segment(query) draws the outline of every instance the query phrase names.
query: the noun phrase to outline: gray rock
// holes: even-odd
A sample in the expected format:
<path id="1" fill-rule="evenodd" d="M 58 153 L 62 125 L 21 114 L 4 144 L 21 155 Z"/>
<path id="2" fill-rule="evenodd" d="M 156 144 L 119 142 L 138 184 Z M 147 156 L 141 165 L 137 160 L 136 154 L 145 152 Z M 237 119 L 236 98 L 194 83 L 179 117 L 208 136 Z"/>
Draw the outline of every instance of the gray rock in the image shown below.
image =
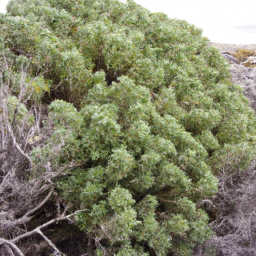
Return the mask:
<path id="1" fill-rule="evenodd" d="M 244 67 L 243 65 L 233 64 L 232 64 L 230 68 L 230 70 L 232 77 L 232 82 L 239 85 L 243 87 L 245 96 L 249 99 L 250 105 L 254 110 L 255 112 L 256 110 L 256 68 L 254 68 Z"/>
<path id="2" fill-rule="evenodd" d="M 224 52 L 220 54 L 231 64 L 240 64 L 240 62 L 233 56 L 227 53 Z"/>
<path id="3" fill-rule="evenodd" d="M 250 56 L 247 60 L 241 63 L 241 64 L 245 64 L 248 63 L 252 65 L 255 65 L 256 63 L 256 57 L 254 56 Z"/>
<path id="4" fill-rule="evenodd" d="M 220 52 L 228 52 L 232 54 L 234 54 L 240 49 L 252 50 L 256 50 L 256 44 L 249 44 L 245 45 L 241 44 L 225 44 L 219 43 L 209 42 L 209 45 L 214 47 L 220 50 Z"/>

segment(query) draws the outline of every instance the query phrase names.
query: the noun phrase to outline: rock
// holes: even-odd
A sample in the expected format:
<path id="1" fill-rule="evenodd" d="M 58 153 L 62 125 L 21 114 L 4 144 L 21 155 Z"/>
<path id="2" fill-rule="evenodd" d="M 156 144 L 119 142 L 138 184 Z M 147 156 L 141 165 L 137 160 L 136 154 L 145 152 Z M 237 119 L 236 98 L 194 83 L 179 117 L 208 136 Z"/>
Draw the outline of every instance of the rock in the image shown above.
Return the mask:
<path id="1" fill-rule="evenodd" d="M 221 55 L 231 64 L 240 64 L 240 62 L 236 59 L 238 58 L 236 58 L 230 54 L 225 52 L 221 53 Z"/>
<path id="2" fill-rule="evenodd" d="M 254 68 L 244 67 L 243 65 L 233 64 L 232 64 L 230 68 L 230 70 L 232 77 L 232 82 L 239 85 L 243 87 L 244 91 L 243 92 L 244 94 L 249 100 L 251 108 L 255 110 L 256 112 L 256 68 Z"/>
<path id="3" fill-rule="evenodd" d="M 242 65 L 247 64 L 247 63 L 251 65 L 255 65 L 256 63 L 256 57 L 252 56 L 250 56 L 247 60 L 241 63 Z"/>
<path id="4" fill-rule="evenodd" d="M 240 49 L 251 50 L 256 50 L 256 44 L 251 44 L 245 45 L 239 44 L 241 45 L 235 44 L 223 44 L 219 43 L 209 42 L 209 45 L 212 46 L 213 46 L 220 50 L 220 52 L 228 52 L 234 54 Z"/>
<path id="5" fill-rule="evenodd" d="M 246 56 L 246 60 L 240 63 L 238 59 L 234 56 L 244 53 L 250 53 L 255 55 L 256 49 L 256 44 L 245 45 L 225 44 L 220 44 L 211 42 L 208 44 L 217 48 L 221 51 L 222 56 L 230 63 L 230 70 L 232 77 L 232 82 L 243 87 L 243 92 L 245 96 L 249 99 L 250 105 L 256 113 L 256 67 L 253 67 L 253 65 L 256 65 L 256 56 Z"/>
<path id="6" fill-rule="evenodd" d="M 220 175 L 218 178 L 225 186 L 225 200 L 221 197 L 212 198 L 213 204 L 219 207 L 220 213 L 218 218 L 214 221 L 210 223 L 211 228 L 216 232 L 216 236 L 201 246 L 199 251 L 195 251 L 194 256 L 207 256 L 211 255 L 220 256 L 256 256 L 256 207 L 255 203 L 256 185 L 256 160 L 248 169 L 242 172 L 238 172 L 232 175 L 228 178 Z M 240 49 L 256 50 L 256 45 L 252 45 L 252 48 L 232 45 L 221 45 L 220 50 L 223 56 L 230 64 L 230 70 L 233 83 L 242 86 L 244 95 L 248 98 L 251 108 L 256 112 L 256 67 L 251 66 L 256 62 L 255 52 L 251 56 L 247 55 L 244 60 L 240 59 L 242 63 L 237 63 L 237 61 L 233 59 L 235 53 Z M 213 247 L 216 251 L 212 254 L 209 253 Z M 246 67 L 247 63 L 250 67 Z"/>

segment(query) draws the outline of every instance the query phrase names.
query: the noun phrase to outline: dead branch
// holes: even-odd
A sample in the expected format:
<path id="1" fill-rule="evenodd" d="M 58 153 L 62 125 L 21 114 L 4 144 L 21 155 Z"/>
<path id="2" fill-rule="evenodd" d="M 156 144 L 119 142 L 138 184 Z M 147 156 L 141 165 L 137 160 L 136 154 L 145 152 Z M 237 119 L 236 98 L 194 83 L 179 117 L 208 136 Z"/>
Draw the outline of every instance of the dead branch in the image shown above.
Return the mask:
<path id="1" fill-rule="evenodd" d="M 13 145 L 15 146 L 19 153 L 27 159 L 31 165 L 31 166 L 33 165 L 32 161 L 28 155 L 21 149 L 17 142 L 12 130 L 11 126 L 8 123 L 7 128 L 8 126 L 8 132 L 9 132 L 11 136 L 13 141 Z"/>
<path id="2" fill-rule="evenodd" d="M 80 212 L 82 212 L 86 210 L 87 209 L 82 209 L 84 210 L 79 210 L 69 215 L 65 216 L 61 216 L 57 218 L 51 220 L 39 226 L 35 229 L 31 231 L 25 233 L 21 235 L 14 238 L 15 239 L 9 240 L 13 243 L 16 243 L 23 239 L 31 236 L 37 233 L 37 230 L 41 230 L 46 228 L 51 225 L 57 222 L 59 222 L 65 220 L 69 220 L 67 221 L 72 222 L 70 218 L 73 216 L 74 216 Z"/>
<path id="3" fill-rule="evenodd" d="M 36 212 L 39 209 L 48 201 L 52 194 L 54 189 L 51 189 L 50 193 L 46 196 L 44 200 L 41 202 L 35 207 L 29 211 L 24 215 L 20 218 L 15 221 L 14 224 L 17 225 L 22 223 L 23 224 L 29 222 L 34 216 L 31 215 Z"/>
<path id="4" fill-rule="evenodd" d="M 230 174 L 228 171 L 220 173 L 219 180 L 219 190 L 216 196 L 212 197 L 212 201 L 219 211 L 219 215 L 216 220 L 210 223 L 210 227 L 216 232 L 216 236 L 202 246 L 203 250 L 202 256 L 208 256 L 207 248 L 217 248 L 217 256 L 224 255 L 255 255 L 246 253 L 250 248 L 254 248 L 255 242 L 255 238 L 253 235 L 256 231 L 256 223 L 255 219 L 256 213 L 255 203 L 256 183 L 255 177 L 256 171 L 254 160 L 246 171 L 235 171 Z M 244 249 L 243 253 L 239 252 Z"/>
<path id="5" fill-rule="evenodd" d="M 16 243 L 25 238 L 31 237 L 32 236 L 36 234 L 40 234 L 41 236 L 54 251 L 59 255 L 64 255 L 64 254 L 60 252 L 56 246 L 51 242 L 51 240 L 46 237 L 42 232 L 42 230 L 55 223 L 58 222 L 62 221 L 67 220 L 70 222 L 68 223 L 73 223 L 71 219 L 70 218 L 81 212 L 85 211 L 85 209 L 81 210 L 79 210 L 69 215 L 65 216 L 63 216 L 63 215 L 57 218 L 51 220 L 39 226 L 33 230 L 18 236 L 11 240 L 0 239 L 0 247 L 1 245 L 1 241 L 3 241 L 13 249 L 18 255 L 19 256 L 24 256 L 23 254 L 15 244 Z M 50 194 L 47 196 L 48 197 Z"/>
<path id="6" fill-rule="evenodd" d="M 5 245 L 6 245 L 11 248 L 11 250 L 15 252 L 18 256 L 24 256 L 24 255 L 20 249 L 12 242 L 4 239 L 2 238 L 0 238 L 0 246 Z"/>
<path id="7" fill-rule="evenodd" d="M 38 78 L 40 74 L 28 83 L 26 81 L 27 69 L 24 65 L 21 68 L 19 84 L 14 84 L 18 80 L 12 79 L 11 69 L 12 63 L 6 56 L 2 56 L 0 63 L 0 168 L 1 173 L 0 180 L 0 208 L 1 206 L 0 226 L 0 254 L 11 256 L 24 256 L 21 250 L 28 239 L 32 239 L 32 236 L 39 235 L 43 240 L 44 246 L 48 247 L 54 251 L 54 255 L 64 255 L 56 246 L 54 240 L 48 238 L 43 232 L 48 231 L 51 225 L 59 221 L 67 221 L 74 224 L 71 217 L 78 213 L 79 211 L 67 216 L 65 215 L 71 205 L 67 203 L 63 209 L 62 203 L 59 207 L 58 211 L 52 208 L 51 204 L 44 207 L 49 200 L 53 197 L 54 189 L 54 184 L 53 180 L 58 177 L 65 176 L 67 172 L 86 163 L 74 163 L 64 166 L 55 165 L 47 158 L 39 161 L 38 165 L 34 166 L 30 155 L 34 147 L 44 146 L 46 141 L 52 135 L 53 127 L 51 120 L 46 123 L 43 123 L 47 114 L 43 105 L 30 101 L 32 94 L 29 90 L 30 84 Z M 49 157 L 53 158 L 57 155 L 64 143 L 65 138 L 61 138 L 62 142 L 52 145 L 56 151 Z M 40 224 L 46 222 L 42 225 L 36 227 L 34 222 L 30 223 L 31 219 L 40 214 Z M 16 99 L 14 104 L 9 100 L 13 95 Z M 29 118 L 33 115 L 34 117 L 33 125 Z M 25 107 L 26 114 L 20 111 Z M 15 244 L 20 243 L 19 248 Z M 41 211 L 42 207 L 45 211 Z"/>
<path id="8" fill-rule="evenodd" d="M 53 192 L 53 189 L 51 189 L 50 193 L 47 195 L 45 199 L 41 202 L 34 208 L 25 214 L 24 216 L 30 216 L 43 206 L 49 199 L 51 196 Z"/>
<path id="9" fill-rule="evenodd" d="M 60 252 L 56 246 L 50 241 L 52 240 L 50 240 L 42 233 L 40 229 L 37 229 L 36 232 L 42 236 L 47 243 L 54 251 L 60 255 L 64 255 L 64 254 Z"/>

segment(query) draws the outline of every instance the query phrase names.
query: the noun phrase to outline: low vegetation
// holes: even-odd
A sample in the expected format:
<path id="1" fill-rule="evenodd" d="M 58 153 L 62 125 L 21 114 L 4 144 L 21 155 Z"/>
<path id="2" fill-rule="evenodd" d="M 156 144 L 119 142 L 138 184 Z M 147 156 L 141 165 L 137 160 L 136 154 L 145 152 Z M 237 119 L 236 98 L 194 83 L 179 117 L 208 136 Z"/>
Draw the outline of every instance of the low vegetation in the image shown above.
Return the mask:
<path id="1" fill-rule="evenodd" d="M 256 65 L 249 60 L 247 59 L 250 57 L 254 57 L 256 56 L 256 52 L 254 50 L 238 49 L 238 51 L 234 54 L 234 58 L 235 57 L 241 62 L 246 62 L 243 65 L 246 67 L 255 67 Z"/>

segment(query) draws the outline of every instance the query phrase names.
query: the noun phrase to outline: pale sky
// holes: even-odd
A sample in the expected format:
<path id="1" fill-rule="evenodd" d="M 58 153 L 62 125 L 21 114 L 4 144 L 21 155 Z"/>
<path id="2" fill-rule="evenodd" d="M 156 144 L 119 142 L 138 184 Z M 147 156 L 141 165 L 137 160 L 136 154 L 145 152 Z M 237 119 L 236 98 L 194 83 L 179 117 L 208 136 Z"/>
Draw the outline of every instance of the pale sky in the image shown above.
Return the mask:
<path id="1" fill-rule="evenodd" d="M 134 0 L 139 4 L 147 8 L 152 12 L 164 12 L 171 18 L 176 18 L 185 20 L 199 28 L 203 29 L 203 36 L 208 37 L 211 41 L 219 43 L 240 44 L 256 44 L 256 0 Z M 119 0 L 125 3 L 127 0 Z"/>
<path id="2" fill-rule="evenodd" d="M 219 43 L 250 44 L 256 44 L 256 0 L 134 0 L 139 4 L 150 10 L 152 12 L 164 12 L 171 18 L 176 18 L 185 20 L 199 28 L 203 29 L 203 36 L 208 37 L 211 41 Z M 5 12 L 5 7 L 9 0 L 0 0 L 0 12 Z M 119 0 L 125 3 L 127 0 Z"/>

